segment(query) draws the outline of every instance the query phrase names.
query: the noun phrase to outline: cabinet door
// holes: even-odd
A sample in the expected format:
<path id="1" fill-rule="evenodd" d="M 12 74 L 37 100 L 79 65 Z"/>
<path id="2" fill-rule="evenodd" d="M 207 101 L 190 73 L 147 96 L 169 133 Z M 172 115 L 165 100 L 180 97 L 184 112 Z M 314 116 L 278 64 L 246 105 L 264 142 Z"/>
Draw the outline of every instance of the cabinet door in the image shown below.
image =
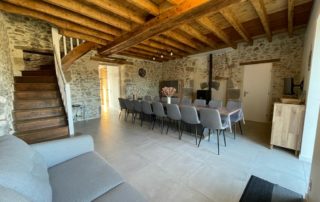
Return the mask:
<path id="1" fill-rule="evenodd" d="M 272 124 L 272 133 L 271 144 L 274 145 L 283 147 L 291 149 L 300 150 L 301 138 L 305 107 L 301 105 L 279 104 L 275 104 L 274 110 L 274 114 Z"/>

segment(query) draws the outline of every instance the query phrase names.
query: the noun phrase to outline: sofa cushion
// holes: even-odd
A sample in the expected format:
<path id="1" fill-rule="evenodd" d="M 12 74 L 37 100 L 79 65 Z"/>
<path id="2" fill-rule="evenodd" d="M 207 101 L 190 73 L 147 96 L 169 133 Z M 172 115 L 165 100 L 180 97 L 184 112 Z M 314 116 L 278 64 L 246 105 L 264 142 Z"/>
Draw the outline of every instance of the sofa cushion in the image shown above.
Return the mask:
<path id="1" fill-rule="evenodd" d="M 52 199 L 52 193 L 46 164 L 43 158 L 28 145 L 24 142 L 18 138 L 12 135 L 0 136 L 0 185 L 7 188 L 11 189 L 22 195 L 27 199 L 31 201 L 38 202 L 50 202 Z"/>
<path id="2" fill-rule="evenodd" d="M 117 172 L 101 157 L 97 153 L 93 152 L 89 152 L 79 156 L 52 167 L 49 170 L 50 182 L 52 187 L 53 197 L 53 201 L 59 202 L 82 201 L 92 201 L 123 182 L 123 180 Z"/>
<path id="3" fill-rule="evenodd" d="M 96 202 L 130 202 L 146 202 L 146 201 L 139 192 L 136 191 L 132 186 L 127 183 L 122 183 L 103 195 L 93 201 Z"/>
<path id="4" fill-rule="evenodd" d="M 13 190 L 2 186 L 0 186 L 0 201 L 3 202 L 32 202 L 28 200 L 25 197 Z"/>

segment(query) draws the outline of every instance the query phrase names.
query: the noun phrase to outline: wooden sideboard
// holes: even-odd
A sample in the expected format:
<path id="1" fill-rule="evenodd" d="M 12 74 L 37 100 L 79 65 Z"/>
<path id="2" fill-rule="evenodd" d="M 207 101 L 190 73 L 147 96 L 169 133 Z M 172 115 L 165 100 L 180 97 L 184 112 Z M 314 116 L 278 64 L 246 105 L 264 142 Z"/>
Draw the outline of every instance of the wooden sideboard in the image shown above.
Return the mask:
<path id="1" fill-rule="evenodd" d="M 273 118 L 272 123 L 271 141 L 270 144 L 272 149 L 274 145 L 277 146 L 295 150 L 296 156 L 300 150 L 304 122 L 305 112 L 305 105 L 286 104 L 280 103 L 275 103 L 274 106 Z"/>

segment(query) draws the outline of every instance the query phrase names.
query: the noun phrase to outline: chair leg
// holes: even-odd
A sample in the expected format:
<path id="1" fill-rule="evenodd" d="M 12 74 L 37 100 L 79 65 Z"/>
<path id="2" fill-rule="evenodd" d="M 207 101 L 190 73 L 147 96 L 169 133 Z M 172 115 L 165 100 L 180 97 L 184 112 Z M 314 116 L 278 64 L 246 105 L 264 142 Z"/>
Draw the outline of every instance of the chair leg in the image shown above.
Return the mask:
<path id="1" fill-rule="evenodd" d="M 234 135 L 234 140 L 236 137 L 236 124 L 234 124 L 234 125 L 233 129 L 234 127 L 233 131 Z"/>
<path id="2" fill-rule="evenodd" d="M 163 133 L 164 123 L 164 117 L 162 117 L 161 124 L 161 135 Z"/>
<path id="3" fill-rule="evenodd" d="M 223 131 L 223 135 L 225 147 L 226 147 L 226 143 L 225 132 L 225 128 Z"/>
<path id="4" fill-rule="evenodd" d="M 140 124 L 142 128 L 144 118 L 144 114 L 142 113 L 140 113 L 141 124 Z"/>
<path id="5" fill-rule="evenodd" d="M 156 116 L 154 119 L 153 117 L 153 122 L 152 129 L 153 131 L 155 124 L 156 120 Z"/>
<path id="6" fill-rule="evenodd" d="M 178 129 L 179 135 L 179 139 L 182 139 L 180 138 L 181 130 L 181 121 L 178 121 Z"/>
<path id="7" fill-rule="evenodd" d="M 241 121 L 237 122 L 239 123 L 239 127 L 241 132 L 241 135 L 243 135 L 242 126 L 241 125 Z"/>
<path id="8" fill-rule="evenodd" d="M 200 139 L 198 145 L 199 148 L 201 141 L 204 137 L 204 131 L 205 127 L 204 129 L 203 127 L 202 132 L 200 136 Z"/>
<path id="9" fill-rule="evenodd" d="M 169 128 L 169 126 L 171 121 L 170 118 L 167 125 L 167 129 L 166 134 L 168 134 Z"/>
<path id="10" fill-rule="evenodd" d="M 197 125 L 195 125 L 195 134 L 196 144 L 196 146 L 198 141 L 197 140 L 197 136 L 198 130 L 197 129 Z"/>
<path id="11" fill-rule="evenodd" d="M 183 125 L 181 121 L 180 125 L 181 123 L 182 125 L 180 133 L 179 140 L 181 140 L 181 136 L 182 138 L 184 123 Z"/>
<path id="12" fill-rule="evenodd" d="M 218 150 L 220 150 L 219 145 L 219 137 L 220 131 L 218 130 L 216 130 L 217 134 L 217 138 L 218 152 L 218 156 L 220 151 Z"/>
<path id="13" fill-rule="evenodd" d="M 118 119 L 120 120 L 121 118 L 122 109 L 121 108 Z"/>
<path id="14" fill-rule="evenodd" d="M 210 141 L 211 131 L 211 129 L 208 129 L 208 143 Z"/>

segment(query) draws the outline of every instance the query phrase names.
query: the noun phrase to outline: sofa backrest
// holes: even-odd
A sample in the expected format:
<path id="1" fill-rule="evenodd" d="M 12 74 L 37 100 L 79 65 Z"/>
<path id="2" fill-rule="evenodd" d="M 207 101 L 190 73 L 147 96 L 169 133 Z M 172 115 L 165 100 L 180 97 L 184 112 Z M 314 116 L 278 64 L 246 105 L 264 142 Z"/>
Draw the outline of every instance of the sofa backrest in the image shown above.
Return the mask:
<path id="1" fill-rule="evenodd" d="M 35 151 L 28 145 L 24 142 L 18 138 L 12 135 L 7 135 L 3 136 L 0 136 L 0 186 L 2 186 L 2 192 L 8 194 L 8 189 L 18 193 L 22 196 L 28 201 L 39 202 L 48 202 L 52 201 L 52 192 L 51 187 L 49 181 L 49 177 L 46 164 L 42 156 Z M 0 202 L 2 195 L 0 192 Z"/>

